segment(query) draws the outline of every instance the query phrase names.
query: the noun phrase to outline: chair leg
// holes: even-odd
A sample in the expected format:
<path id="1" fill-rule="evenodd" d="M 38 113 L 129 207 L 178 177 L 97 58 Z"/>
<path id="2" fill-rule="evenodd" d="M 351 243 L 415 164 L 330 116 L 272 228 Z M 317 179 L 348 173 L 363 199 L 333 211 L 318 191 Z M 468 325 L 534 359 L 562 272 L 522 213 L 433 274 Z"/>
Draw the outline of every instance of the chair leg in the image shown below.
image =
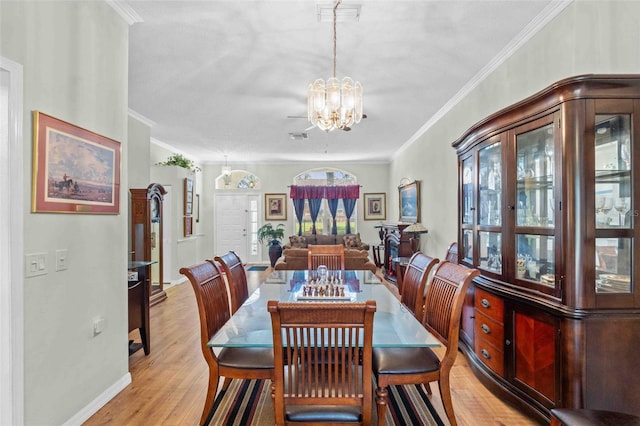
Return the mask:
<path id="1" fill-rule="evenodd" d="M 432 392 L 429 381 L 428 383 L 423 383 L 423 387 L 428 395 L 431 397 L 432 396 Z"/>
<path id="2" fill-rule="evenodd" d="M 217 373 L 217 369 L 209 368 L 209 381 L 208 388 L 203 411 L 200 421 L 200 425 L 202 426 L 208 423 L 213 413 L 211 412 L 215 399 L 217 392 L 219 377 Z"/>
<path id="3" fill-rule="evenodd" d="M 457 424 L 454 412 L 451 395 L 449 379 L 448 375 L 441 375 L 439 382 L 439 388 L 443 405 L 451 426 L 457 426 Z"/>
<path id="4" fill-rule="evenodd" d="M 222 388 L 222 391 L 226 391 L 230 384 L 232 380 L 233 379 L 225 377 Z"/>
<path id="5" fill-rule="evenodd" d="M 376 388 L 376 403 L 378 420 L 377 423 L 378 426 L 384 426 L 385 422 L 385 418 L 387 406 L 388 391 L 387 387 L 380 387 L 380 386 Z"/>

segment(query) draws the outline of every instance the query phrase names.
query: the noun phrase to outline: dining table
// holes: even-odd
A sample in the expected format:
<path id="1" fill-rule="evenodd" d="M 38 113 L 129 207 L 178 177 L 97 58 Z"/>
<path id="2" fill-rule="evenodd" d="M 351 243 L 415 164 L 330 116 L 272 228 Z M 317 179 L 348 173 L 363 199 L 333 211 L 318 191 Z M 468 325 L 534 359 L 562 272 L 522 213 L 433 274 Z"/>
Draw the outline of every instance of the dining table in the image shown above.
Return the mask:
<path id="1" fill-rule="evenodd" d="M 437 347 L 441 345 L 438 339 L 427 330 L 387 287 L 377 275 L 368 270 L 328 271 L 327 276 L 320 279 L 315 271 L 299 270 L 278 270 L 268 275 L 241 306 L 209 341 L 208 346 L 213 348 L 236 347 L 273 347 L 271 319 L 267 307 L 268 300 L 304 303 L 311 301 L 322 301 L 327 303 L 375 301 L 377 308 L 374 317 L 372 347 Z M 331 288 L 334 295 L 315 292 L 318 287 L 323 290 Z"/>

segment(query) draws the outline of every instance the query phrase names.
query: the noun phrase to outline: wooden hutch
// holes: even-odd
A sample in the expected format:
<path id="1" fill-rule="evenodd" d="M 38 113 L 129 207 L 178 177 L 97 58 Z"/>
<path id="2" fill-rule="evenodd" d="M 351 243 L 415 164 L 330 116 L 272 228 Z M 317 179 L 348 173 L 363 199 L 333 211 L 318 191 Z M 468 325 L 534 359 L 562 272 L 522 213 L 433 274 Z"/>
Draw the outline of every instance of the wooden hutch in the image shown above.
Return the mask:
<path id="1" fill-rule="evenodd" d="M 562 80 L 542 91 L 479 122 L 453 143 L 459 159 L 459 227 L 458 244 L 460 263 L 482 271 L 470 290 L 462 319 L 461 346 L 476 374 L 487 386 L 548 422 L 553 407 L 605 409 L 640 415 L 640 364 L 637 360 L 640 339 L 640 205 L 640 75 L 586 75 Z"/>

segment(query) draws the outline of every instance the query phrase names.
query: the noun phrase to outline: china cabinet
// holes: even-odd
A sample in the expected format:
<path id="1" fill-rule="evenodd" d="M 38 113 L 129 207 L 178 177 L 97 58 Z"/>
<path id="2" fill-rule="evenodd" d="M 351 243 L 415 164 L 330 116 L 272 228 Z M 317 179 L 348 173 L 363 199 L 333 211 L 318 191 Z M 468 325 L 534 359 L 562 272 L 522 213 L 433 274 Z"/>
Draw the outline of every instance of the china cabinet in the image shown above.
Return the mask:
<path id="1" fill-rule="evenodd" d="M 640 414 L 640 382 L 628 378 L 640 376 L 640 365 L 636 362 L 640 338 L 640 254 L 640 192 L 639 177 L 640 157 L 640 75 L 585 75 L 562 80 L 538 93 L 479 122 L 453 143 L 459 159 L 459 227 L 458 244 L 461 264 L 481 270 L 468 297 L 462 319 L 460 344 L 476 373 L 489 388 L 504 395 L 547 422 L 553 407 L 605 409 Z"/>
<path id="2" fill-rule="evenodd" d="M 163 285 L 163 269 L 162 265 L 163 255 L 163 226 L 162 203 L 166 191 L 160 184 L 152 183 L 146 188 L 130 188 L 131 198 L 131 229 L 132 261 L 140 261 L 151 262 L 146 279 L 149 290 L 150 306 L 159 303 L 167 298 Z"/>

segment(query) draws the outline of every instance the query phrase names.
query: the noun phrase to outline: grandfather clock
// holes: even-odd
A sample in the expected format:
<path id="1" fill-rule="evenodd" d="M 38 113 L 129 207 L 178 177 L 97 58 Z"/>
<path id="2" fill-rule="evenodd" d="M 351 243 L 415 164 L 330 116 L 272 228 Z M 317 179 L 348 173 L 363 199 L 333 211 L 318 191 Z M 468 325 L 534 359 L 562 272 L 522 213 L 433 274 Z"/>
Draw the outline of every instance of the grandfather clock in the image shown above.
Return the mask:
<path id="1" fill-rule="evenodd" d="M 163 239 L 162 230 L 162 202 L 166 191 L 160 184 L 152 183 L 146 188 L 130 189 L 131 197 L 131 241 L 134 261 L 151 261 L 155 263 L 149 268 L 148 280 L 150 300 L 150 307 L 168 298 L 163 288 L 163 277 L 162 268 L 163 250 L 162 243 Z"/>

